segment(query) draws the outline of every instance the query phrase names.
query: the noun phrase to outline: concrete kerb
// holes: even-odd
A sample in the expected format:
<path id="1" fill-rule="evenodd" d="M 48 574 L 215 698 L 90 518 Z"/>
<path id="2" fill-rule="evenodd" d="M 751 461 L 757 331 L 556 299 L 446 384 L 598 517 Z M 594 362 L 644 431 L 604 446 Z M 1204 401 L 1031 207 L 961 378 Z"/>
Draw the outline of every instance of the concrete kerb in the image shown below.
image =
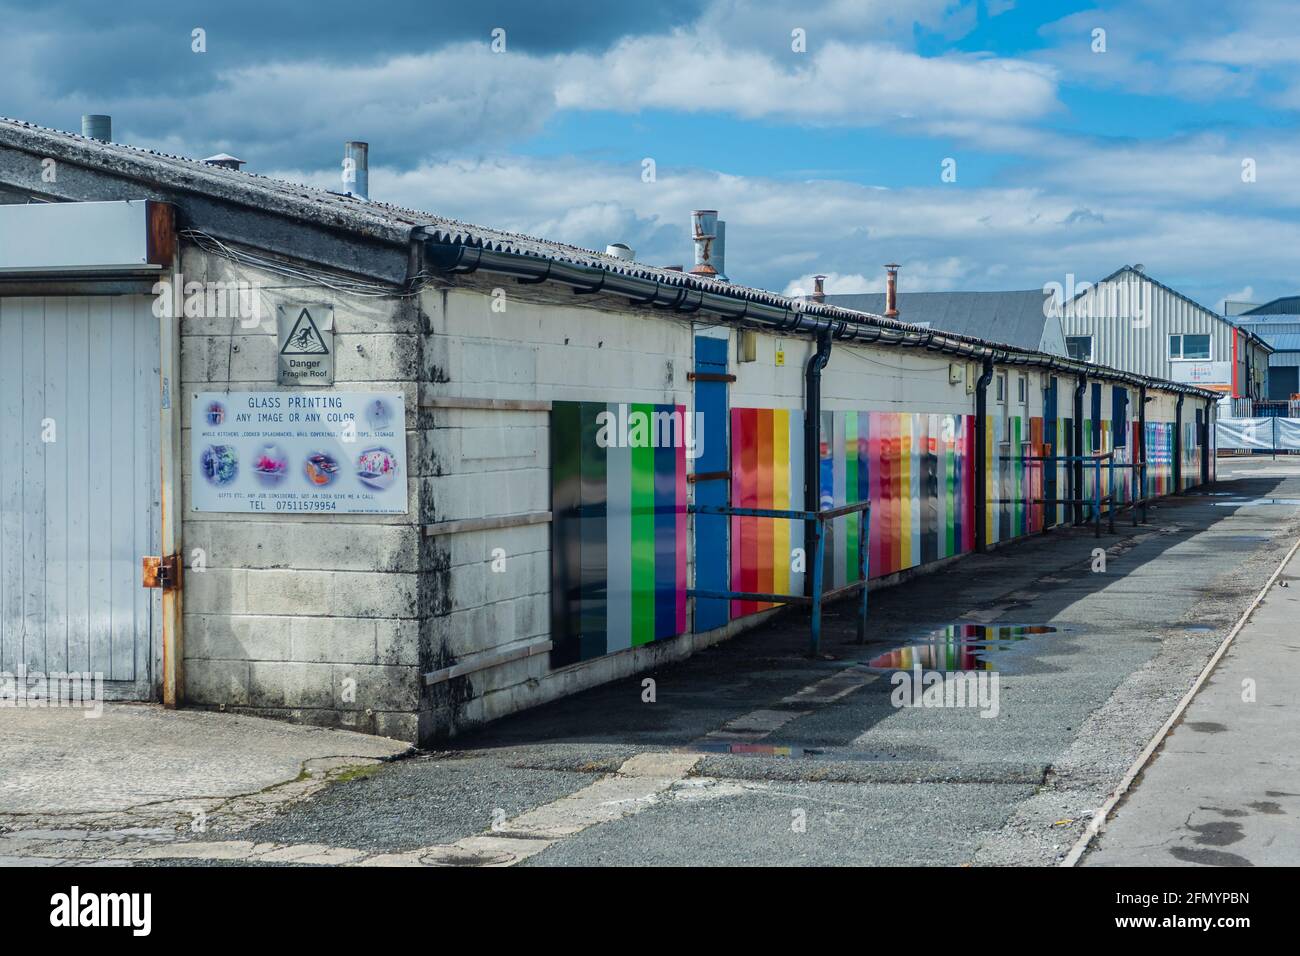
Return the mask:
<path id="1" fill-rule="evenodd" d="M 1088 825 L 1059 865 L 1063 867 L 1072 867 L 1078 864 L 1094 840 L 1103 830 L 1110 815 L 1148 763 L 1212 673 L 1235 639 L 1263 600 L 1300 547 L 1300 539 L 1297 539 L 1204 667 L 1191 687 L 1181 699 L 1169 717 L 1145 746 L 1106 801 L 1095 811 Z"/>

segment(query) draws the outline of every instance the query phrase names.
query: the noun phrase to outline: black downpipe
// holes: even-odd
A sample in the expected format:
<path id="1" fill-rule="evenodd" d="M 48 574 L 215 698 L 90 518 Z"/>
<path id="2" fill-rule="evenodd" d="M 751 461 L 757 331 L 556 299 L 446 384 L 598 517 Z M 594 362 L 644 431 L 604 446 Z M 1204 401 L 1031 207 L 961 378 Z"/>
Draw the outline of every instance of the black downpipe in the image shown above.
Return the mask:
<path id="1" fill-rule="evenodd" d="M 987 389 L 993 378 L 994 372 L 993 356 L 988 356 L 984 360 L 982 373 L 976 384 L 975 433 L 975 528 L 976 550 L 981 553 L 986 550 L 987 522 L 987 486 L 986 471 L 987 465 L 986 454 L 987 432 Z"/>
<path id="2" fill-rule="evenodd" d="M 821 410 L 821 375 L 829 360 L 832 344 L 831 331 L 825 330 L 818 334 L 816 351 L 809 359 L 805 369 L 804 477 L 804 510 L 815 511 L 820 509 L 820 434 Z M 806 575 L 807 580 L 811 582 L 811 575 Z"/>
<path id="3" fill-rule="evenodd" d="M 1201 485 L 1208 485 L 1210 480 L 1211 455 L 1213 432 L 1212 413 L 1214 408 L 1213 403 L 1207 400 L 1205 404 L 1205 409 L 1203 421 L 1203 432 L 1201 438 Z"/>
<path id="4" fill-rule="evenodd" d="M 805 370 L 804 475 L 804 510 L 811 512 L 820 511 L 820 450 L 821 390 L 822 372 L 828 363 L 832 346 L 831 330 L 827 329 L 818 333 L 816 351 L 808 360 Z M 808 572 L 804 579 L 805 595 L 812 596 L 813 574 Z M 811 549 L 813 540 L 809 533 L 806 537 L 806 547 Z M 807 558 L 811 562 L 815 558 L 810 551 Z"/>
<path id="5" fill-rule="evenodd" d="M 1147 509 L 1145 501 L 1147 493 L 1147 472 L 1146 417 L 1147 394 L 1145 385 L 1139 387 L 1139 434 L 1138 451 L 1141 464 L 1138 470 L 1139 489 L 1136 498 L 1142 499 L 1141 516 L 1144 523 L 1147 518 Z"/>
<path id="6" fill-rule="evenodd" d="M 1184 396 L 1179 394 L 1176 405 L 1176 413 L 1173 449 L 1173 470 L 1174 494 L 1180 494 L 1182 490 L 1182 446 L 1183 440 L 1182 431 Z"/>
<path id="7" fill-rule="evenodd" d="M 1071 482 L 1069 497 L 1076 499 L 1072 506 L 1073 524 L 1081 524 L 1083 520 L 1083 478 L 1084 466 L 1081 459 L 1082 451 L 1084 396 L 1087 386 L 1087 375 L 1080 373 L 1073 394 L 1072 454 L 1076 459 L 1070 466 Z"/>

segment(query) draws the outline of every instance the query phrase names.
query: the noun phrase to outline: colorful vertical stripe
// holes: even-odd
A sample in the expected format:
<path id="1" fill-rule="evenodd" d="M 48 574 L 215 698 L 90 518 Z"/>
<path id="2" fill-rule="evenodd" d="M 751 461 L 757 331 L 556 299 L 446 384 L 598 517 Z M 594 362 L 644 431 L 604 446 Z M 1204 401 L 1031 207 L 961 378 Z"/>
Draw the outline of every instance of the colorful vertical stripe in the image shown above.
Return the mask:
<path id="1" fill-rule="evenodd" d="M 803 418 L 800 410 L 735 408 L 731 410 L 732 459 L 731 502 L 733 507 L 793 510 L 803 510 Z M 806 557 L 802 555 L 805 535 L 802 521 L 734 516 L 731 520 L 731 582 L 732 590 L 776 594 L 802 594 Z M 733 619 L 776 606 L 766 602 L 731 601 Z"/>
<path id="2" fill-rule="evenodd" d="M 552 531 L 552 666 L 561 666 L 678 635 L 686 631 L 687 511 L 685 407 L 675 405 L 554 402 L 551 421 Z"/>

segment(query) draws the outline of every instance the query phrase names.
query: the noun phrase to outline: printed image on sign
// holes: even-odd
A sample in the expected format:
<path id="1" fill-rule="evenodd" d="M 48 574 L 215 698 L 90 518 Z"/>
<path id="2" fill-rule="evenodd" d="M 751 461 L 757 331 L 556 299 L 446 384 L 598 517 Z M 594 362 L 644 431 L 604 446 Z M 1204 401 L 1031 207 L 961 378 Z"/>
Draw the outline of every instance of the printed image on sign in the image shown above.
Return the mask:
<path id="1" fill-rule="evenodd" d="M 408 511 L 404 396 L 400 393 L 271 392 L 206 392 L 193 394 L 191 414 L 191 502 L 194 510 L 220 512 L 404 514 Z"/>
<path id="2" fill-rule="evenodd" d="M 328 385 L 334 382 L 334 359 L 332 347 L 333 313 L 331 306 L 319 305 L 294 304 L 279 306 L 277 313 L 277 321 L 279 346 L 278 385 Z"/>

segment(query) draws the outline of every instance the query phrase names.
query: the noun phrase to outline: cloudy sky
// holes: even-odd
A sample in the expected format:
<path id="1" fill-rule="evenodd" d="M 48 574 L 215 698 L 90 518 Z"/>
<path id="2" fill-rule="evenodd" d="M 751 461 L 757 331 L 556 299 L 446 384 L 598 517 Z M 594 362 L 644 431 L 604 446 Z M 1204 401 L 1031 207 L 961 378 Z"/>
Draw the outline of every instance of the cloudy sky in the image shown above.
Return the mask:
<path id="1" fill-rule="evenodd" d="M 1258 301 L 1300 291 L 1300 21 L 1295 0 L 1129 0 L 1093 3 L 1050 0 L 662 0 L 650 3 L 526 0 L 271 3 L 227 0 L 219 4 L 0 1 L 0 114 L 74 131 L 83 112 L 111 113 L 117 141 L 198 157 L 225 150 L 246 159 L 250 171 L 337 189 L 343 140 L 371 142 L 371 198 L 594 248 L 623 240 L 650 264 L 690 262 L 689 211 L 716 207 L 728 224 L 727 271 L 735 281 L 777 290 L 804 290 L 812 273 L 827 273 L 829 292 L 882 289 L 882 262 L 901 262 L 903 290 L 1020 289 L 1101 277 L 1125 263 L 1144 263 L 1149 273 L 1214 308 L 1226 297 Z M 203 29 L 206 51 L 194 52 L 194 29 Z"/>

